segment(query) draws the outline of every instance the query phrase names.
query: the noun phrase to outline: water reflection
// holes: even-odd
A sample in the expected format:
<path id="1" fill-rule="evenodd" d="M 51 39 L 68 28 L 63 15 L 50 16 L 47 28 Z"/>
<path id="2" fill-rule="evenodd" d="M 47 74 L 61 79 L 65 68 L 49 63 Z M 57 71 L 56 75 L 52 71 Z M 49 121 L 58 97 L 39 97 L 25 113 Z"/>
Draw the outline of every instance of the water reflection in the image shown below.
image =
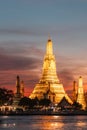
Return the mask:
<path id="1" fill-rule="evenodd" d="M 43 128 L 40 130 L 54 130 L 58 128 L 59 129 L 63 127 L 64 123 L 60 122 L 59 123 L 56 119 L 55 121 L 53 117 L 53 120 L 49 119 L 51 120 L 46 120 L 45 123 L 43 119 L 43 121 L 39 123 L 40 128 Z"/>
<path id="2" fill-rule="evenodd" d="M 15 123 L 11 124 L 7 124 L 5 123 L 0 125 L 2 128 L 10 128 L 15 127 L 16 124 Z"/>
<path id="3" fill-rule="evenodd" d="M 86 130 L 87 127 L 86 123 L 87 121 L 87 117 L 85 116 L 2 116 L 0 119 L 1 120 L 0 125 L 0 130 L 2 130 L 4 128 L 6 130 L 21 130 L 19 129 L 24 130 Z"/>
<path id="4" fill-rule="evenodd" d="M 64 123 L 59 123 L 55 122 L 57 123 L 51 123 L 50 127 L 51 126 L 50 128 L 55 128 L 53 129 L 59 128 L 59 129 L 63 127 L 64 125 Z"/>
<path id="5" fill-rule="evenodd" d="M 77 122 L 77 126 L 83 127 L 81 126 L 86 126 L 86 122 Z"/>
<path id="6" fill-rule="evenodd" d="M 52 130 L 50 129 L 54 130 L 58 128 L 59 129 L 61 129 L 63 127 L 64 123 L 59 121 L 58 120 L 62 117 L 56 116 L 50 116 L 52 117 L 49 116 L 45 118 L 46 122 L 46 123 L 43 124 L 43 128 L 42 126 L 43 130 Z M 44 122 L 44 120 L 42 121 Z"/>
<path id="7" fill-rule="evenodd" d="M 2 116 L 3 120 L 4 119 L 8 118 L 8 116 Z"/>

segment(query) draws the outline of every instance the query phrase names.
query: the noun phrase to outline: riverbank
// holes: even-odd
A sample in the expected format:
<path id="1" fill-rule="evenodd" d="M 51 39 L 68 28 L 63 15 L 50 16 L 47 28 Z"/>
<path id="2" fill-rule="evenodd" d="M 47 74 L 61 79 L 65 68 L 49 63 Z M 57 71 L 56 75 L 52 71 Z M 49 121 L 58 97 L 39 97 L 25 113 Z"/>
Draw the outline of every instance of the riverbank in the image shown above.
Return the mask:
<path id="1" fill-rule="evenodd" d="M 81 115 L 85 115 L 86 116 L 87 115 L 87 111 L 81 111 L 83 110 L 79 111 L 60 111 L 56 112 L 50 111 L 34 111 L 30 112 L 32 111 L 28 112 L 24 111 L 25 112 L 7 112 L 9 111 L 5 112 L 0 112 L 0 115 L 5 116 L 6 115 L 10 116 L 14 116 L 21 115 L 19 116 L 27 115 L 25 116 L 34 115 L 52 115 L 65 116 L 70 116 Z"/>

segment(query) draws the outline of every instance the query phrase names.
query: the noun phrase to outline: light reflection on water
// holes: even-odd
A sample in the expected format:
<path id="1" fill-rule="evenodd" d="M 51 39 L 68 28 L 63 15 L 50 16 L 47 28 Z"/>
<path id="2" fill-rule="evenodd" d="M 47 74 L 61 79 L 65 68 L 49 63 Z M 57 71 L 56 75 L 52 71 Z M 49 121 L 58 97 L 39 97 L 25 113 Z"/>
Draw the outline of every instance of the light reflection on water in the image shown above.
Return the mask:
<path id="1" fill-rule="evenodd" d="M 87 126 L 87 123 L 85 122 L 80 121 L 75 124 L 79 127 Z"/>
<path id="2" fill-rule="evenodd" d="M 87 130 L 87 116 L 1 116 L 0 119 L 0 130 L 4 130 L 2 129 L 7 130 Z"/>

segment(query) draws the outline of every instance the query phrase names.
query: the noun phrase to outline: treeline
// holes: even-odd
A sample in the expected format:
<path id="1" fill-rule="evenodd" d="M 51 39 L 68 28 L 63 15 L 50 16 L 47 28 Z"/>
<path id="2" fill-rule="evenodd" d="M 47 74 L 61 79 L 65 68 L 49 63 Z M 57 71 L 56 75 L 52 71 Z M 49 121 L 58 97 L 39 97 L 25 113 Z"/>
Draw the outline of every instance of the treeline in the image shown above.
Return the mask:
<path id="1" fill-rule="evenodd" d="M 23 107 L 34 108 L 38 107 L 39 108 L 41 106 L 46 106 L 46 107 L 50 105 L 51 103 L 52 102 L 48 99 L 44 99 L 46 98 L 39 100 L 37 99 L 39 98 L 31 99 L 27 97 L 23 97 L 20 101 L 18 105 Z M 76 102 L 73 103 L 71 108 L 73 108 L 75 110 L 81 110 L 82 109 L 82 105 Z M 64 105 L 60 106 L 62 111 L 63 110 L 64 110 L 66 106 L 67 105 L 62 106 Z M 59 104 L 57 104 L 57 107 L 59 107 Z"/>
<path id="2" fill-rule="evenodd" d="M 19 105 L 20 106 L 24 106 L 22 107 L 27 106 L 30 108 L 33 108 L 37 106 L 50 106 L 48 105 L 52 102 L 48 99 L 44 99 L 38 100 L 37 98 L 33 99 L 31 99 L 27 97 L 24 97 L 20 100 Z"/>
<path id="3" fill-rule="evenodd" d="M 45 106 L 50 106 L 48 105 L 52 102 L 48 99 L 44 99 L 38 100 L 37 98 L 33 99 L 31 99 L 27 97 L 23 97 L 23 99 L 22 97 L 18 105 L 20 106 L 24 106 L 22 107 L 26 106 L 32 108 L 36 106 L 42 106 L 40 105 Z M 6 105 L 4 104 L 8 105 L 12 105 L 13 101 L 14 94 L 12 90 L 9 90 L 5 88 L 0 88 L 0 107 L 2 105 Z"/>
<path id="4" fill-rule="evenodd" d="M 0 88 L 0 105 L 5 105 L 6 104 L 11 105 L 13 101 L 13 97 L 14 95 L 12 90 L 9 90 L 5 88 Z"/>

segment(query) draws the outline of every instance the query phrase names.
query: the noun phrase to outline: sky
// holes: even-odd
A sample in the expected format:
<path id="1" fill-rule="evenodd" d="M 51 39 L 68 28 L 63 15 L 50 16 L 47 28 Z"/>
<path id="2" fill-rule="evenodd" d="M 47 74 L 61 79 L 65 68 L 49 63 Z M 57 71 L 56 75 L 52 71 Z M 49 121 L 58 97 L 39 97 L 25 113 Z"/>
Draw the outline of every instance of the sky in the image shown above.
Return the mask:
<path id="1" fill-rule="evenodd" d="M 0 0 L 0 87 L 3 87 L 8 89 L 15 90 L 16 84 L 16 76 L 18 75 L 20 76 L 20 80 L 24 80 L 25 90 L 25 94 L 28 96 L 34 89 L 36 82 L 37 84 L 41 76 L 42 72 L 43 61 L 46 50 L 46 46 L 49 34 L 51 38 L 53 43 L 53 47 L 54 53 L 56 60 L 57 73 L 61 83 L 63 83 L 65 91 L 69 94 L 73 93 L 72 92 L 73 86 L 73 81 L 76 80 L 78 85 L 78 82 L 79 76 L 83 76 L 83 80 L 84 90 L 87 91 L 87 0 Z"/>

